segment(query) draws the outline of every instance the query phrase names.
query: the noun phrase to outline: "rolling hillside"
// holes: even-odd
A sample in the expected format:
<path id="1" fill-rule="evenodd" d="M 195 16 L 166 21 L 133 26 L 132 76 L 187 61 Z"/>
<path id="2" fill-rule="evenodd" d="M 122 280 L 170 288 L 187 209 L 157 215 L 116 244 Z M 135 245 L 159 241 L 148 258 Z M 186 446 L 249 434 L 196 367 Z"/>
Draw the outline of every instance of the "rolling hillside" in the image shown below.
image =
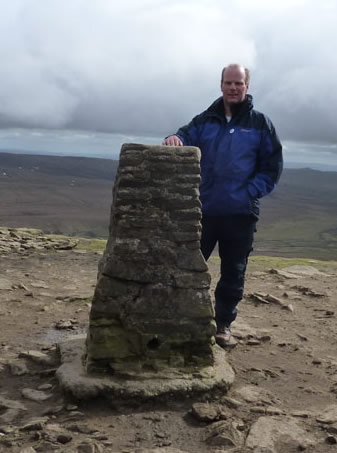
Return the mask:
<path id="1" fill-rule="evenodd" d="M 75 157 L 37 156 L 22 154 L 0 153 L 0 225 L 11 227 L 29 227 L 40 228 L 46 232 L 97 237 L 107 237 L 110 209 L 112 197 L 111 193 L 118 162 L 113 160 Z M 322 259 L 333 259 L 337 257 L 337 172 L 323 172 L 307 169 L 285 169 L 278 188 L 268 197 L 263 200 L 254 253 L 256 254 L 307 257 Z"/>

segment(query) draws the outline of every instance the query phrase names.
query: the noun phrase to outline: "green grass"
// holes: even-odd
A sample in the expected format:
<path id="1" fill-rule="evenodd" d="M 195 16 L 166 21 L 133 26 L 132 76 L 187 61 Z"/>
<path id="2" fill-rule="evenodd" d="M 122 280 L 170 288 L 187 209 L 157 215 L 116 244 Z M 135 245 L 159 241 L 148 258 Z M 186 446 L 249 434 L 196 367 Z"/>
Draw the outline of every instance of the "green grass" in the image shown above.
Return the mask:
<path id="1" fill-rule="evenodd" d="M 314 267 L 322 272 L 337 271 L 337 261 L 325 261 L 313 259 L 303 258 L 289 258 L 269 256 L 250 256 L 247 270 L 251 272 L 254 271 L 267 271 L 272 268 L 283 269 L 295 265 L 310 266 Z M 220 263 L 220 258 L 217 256 L 212 256 L 209 261 L 209 265 L 218 266 Z"/>
<path id="2" fill-rule="evenodd" d="M 258 256 L 253 256 L 249 258 L 249 270 L 267 270 L 271 268 L 275 268 L 280 269 L 295 265 L 310 266 L 314 267 L 321 271 L 333 270 L 337 270 L 337 261 L 325 261 L 313 259 L 303 258 L 288 258 L 280 257 Z"/>
<path id="3" fill-rule="evenodd" d="M 44 234 L 44 236 L 48 238 L 62 240 L 62 239 L 77 242 L 76 250 L 77 249 L 91 251 L 101 252 L 105 250 L 106 245 L 107 241 L 104 239 L 90 239 L 79 237 L 70 236 L 58 234 Z"/>
<path id="4" fill-rule="evenodd" d="M 105 250 L 106 245 L 107 241 L 103 239 L 94 239 L 78 238 L 79 242 L 77 246 L 77 250 L 78 249 L 89 251 L 94 251 L 101 252 Z"/>

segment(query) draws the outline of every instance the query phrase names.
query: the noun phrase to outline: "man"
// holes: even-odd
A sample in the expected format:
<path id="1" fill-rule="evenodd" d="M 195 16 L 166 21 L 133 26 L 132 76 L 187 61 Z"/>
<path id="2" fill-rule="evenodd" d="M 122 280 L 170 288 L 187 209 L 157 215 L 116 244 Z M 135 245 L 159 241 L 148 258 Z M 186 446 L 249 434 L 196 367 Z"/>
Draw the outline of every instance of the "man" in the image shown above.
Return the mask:
<path id="1" fill-rule="evenodd" d="M 236 307 L 243 296 L 245 274 L 248 257 L 252 249 L 253 239 L 259 214 L 259 199 L 272 191 L 280 176 L 282 169 L 282 147 L 271 121 L 263 114 L 253 109 L 252 96 L 247 94 L 250 78 L 249 70 L 238 64 L 231 64 L 223 69 L 221 80 L 222 97 L 218 98 L 207 110 L 198 115 L 187 125 L 179 129 L 175 135 L 168 136 L 162 144 L 172 146 L 198 146 L 201 151 L 201 173 L 200 198 L 202 205 L 202 224 L 201 251 L 207 261 L 217 243 L 221 262 L 221 275 L 215 290 L 215 307 L 217 328 L 216 343 L 225 348 L 230 340 L 230 326 L 237 314 Z"/>

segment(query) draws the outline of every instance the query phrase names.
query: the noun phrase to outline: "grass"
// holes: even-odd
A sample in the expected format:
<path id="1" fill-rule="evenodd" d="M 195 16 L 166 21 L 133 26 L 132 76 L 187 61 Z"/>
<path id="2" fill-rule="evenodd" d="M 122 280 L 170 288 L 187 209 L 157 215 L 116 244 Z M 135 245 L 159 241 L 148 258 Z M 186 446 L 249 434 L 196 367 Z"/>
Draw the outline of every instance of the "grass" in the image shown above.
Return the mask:
<path id="1" fill-rule="evenodd" d="M 22 228 L 17 228 L 18 232 L 24 233 L 25 232 L 29 233 L 34 236 L 40 236 L 41 234 L 47 238 L 59 240 L 69 240 L 73 242 L 77 242 L 76 249 L 91 251 L 101 252 L 105 250 L 107 240 L 103 239 L 97 239 L 95 238 L 91 239 L 73 236 L 70 236 L 62 234 L 45 234 L 40 230 L 36 229 Z"/>
<path id="2" fill-rule="evenodd" d="M 283 269 L 295 265 L 309 266 L 314 267 L 320 271 L 324 272 L 333 271 L 337 271 L 337 261 L 325 261 L 313 259 L 303 258 L 289 258 L 269 256 L 250 256 L 248 266 L 248 271 L 266 271 L 272 268 Z M 220 263 L 220 258 L 217 256 L 212 256 L 209 261 L 209 265 L 218 266 Z"/>
<path id="3" fill-rule="evenodd" d="M 71 236 L 52 234 L 47 234 L 44 236 L 54 239 L 67 239 L 69 240 L 78 242 L 76 249 L 78 249 L 88 251 L 92 251 L 101 252 L 105 250 L 106 245 L 107 241 L 104 239 L 91 239 Z"/>
<path id="4" fill-rule="evenodd" d="M 77 250 L 78 249 L 89 251 L 94 251 L 101 252 L 105 250 L 106 245 L 107 241 L 104 239 L 94 239 L 78 238 L 79 242 L 77 246 Z"/>
<path id="5" fill-rule="evenodd" d="M 333 270 L 337 270 L 337 261 L 325 261 L 313 259 L 303 258 L 288 258 L 280 257 L 258 256 L 253 256 L 249 258 L 249 270 L 267 270 L 271 268 L 283 269 L 294 265 L 311 266 L 321 271 Z"/>
<path id="6" fill-rule="evenodd" d="M 309 256 L 307 257 L 292 257 L 294 258 L 277 256 L 254 255 L 249 257 L 248 271 L 265 271 L 271 268 L 275 268 L 280 269 L 295 265 L 312 266 L 321 271 L 337 271 L 337 262 L 335 259 L 329 260 L 324 260 L 314 259 Z M 77 241 L 76 249 L 87 251 L 102 252 L 105 250 L 107 241 L 104 239 L 100 239 L 92 238 L 92 239 L 56 234 L 44 234 L 44 236 L 53 239 Z M 214 254 L 210 259 L 208 263 L 210 267 L 214 266 L 219 267 L 220 258 Z M 18 228 L 19 231 L 24 232 L 24 231 L 37 236 L 41 234 L 41 230 L 24 228 Z M 335 248 L 331 250 L 334 259 L 336 255 Z M 308 254 L 310 249 L 305 249 Z M 277 250 L 275 250 L 275 255 L 277 255 Z"/>

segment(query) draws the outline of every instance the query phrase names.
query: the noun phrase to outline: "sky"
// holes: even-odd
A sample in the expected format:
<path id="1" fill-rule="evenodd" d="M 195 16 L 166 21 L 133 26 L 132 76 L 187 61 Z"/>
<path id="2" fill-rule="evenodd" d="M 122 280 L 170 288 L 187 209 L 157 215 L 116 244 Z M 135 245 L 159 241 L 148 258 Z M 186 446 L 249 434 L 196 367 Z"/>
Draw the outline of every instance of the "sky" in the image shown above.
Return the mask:
<path id="1" fill-rule="evenodd" d="M 0 20 L 0 129 L 14 128 L 93 131 L 140 135 L 167 136 L 206 108 L 220 95 L 220 75 L 222 67 L 230 63 L 240 62 L 251 69 L 251 82 L 249 92 L 253 95 L 255 107 L 271 118 L 282 140 L 307 142 L 332 145 L 337 143 L 336 111 L 337 99 L 337 59 L 334 52 L 337 39 L 337 0 L 281 0 L 124 0 L 120 2 L 108 0 L 0 0 L 1 13 Z"/>

